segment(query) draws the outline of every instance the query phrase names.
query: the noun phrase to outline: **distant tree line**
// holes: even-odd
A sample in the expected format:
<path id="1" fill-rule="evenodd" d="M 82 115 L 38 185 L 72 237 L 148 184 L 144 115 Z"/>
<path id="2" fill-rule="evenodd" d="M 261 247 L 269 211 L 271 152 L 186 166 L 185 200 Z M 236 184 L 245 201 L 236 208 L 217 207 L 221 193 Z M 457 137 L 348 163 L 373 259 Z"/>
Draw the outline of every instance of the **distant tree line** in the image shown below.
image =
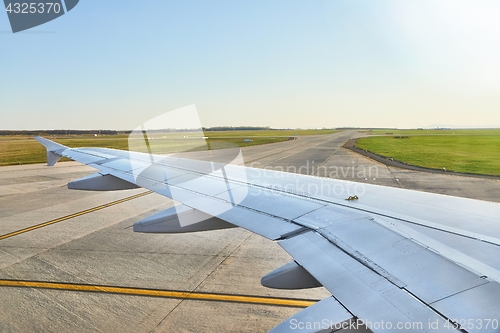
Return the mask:
<path id="1" fill-rule="evenodd" d="M 80 135 L 89 134 L 112 135 L 116 135 L 120 133 L 128 133 L 125 131 L 119 132 L 115 130 L 0 130 L 0 135 L 59 135 Z"/>
<path id="2" fill-rule="evenodd" d="M 0 135 L 26 135 L 30 136 L 43 135 L 92 135 L 96 134 L 101 135 L 107 135 L 130 134 L 132 130 L 124 130 L 120 131 L 114 130 L 64 130 L 61 129 L 57 130 L 0 130 Z M 278 131 L 280 129 L 275 129 L 268 126 L 264 127 L 252 126 L 238 126 L 234 127 L 230 126 L 220 126 L 207 128 L 206 127 L 195 129 L 174 129 L 170 128 L 166 129 L 149 129 L 146 131 L 155 133 L 174 132 L 206 131 L 245 131 L 268 130 L 274 130 Z"/>
<path id="3" fill-rule="evenodd" d="M 231 126 L 219 126 L 221 127 L 217 127 L 203 128 L 204 131 L 233 131 L 252 130 L 273 130 L 270 126 L 265 127 L 245 126 L 229 127 Z"/>

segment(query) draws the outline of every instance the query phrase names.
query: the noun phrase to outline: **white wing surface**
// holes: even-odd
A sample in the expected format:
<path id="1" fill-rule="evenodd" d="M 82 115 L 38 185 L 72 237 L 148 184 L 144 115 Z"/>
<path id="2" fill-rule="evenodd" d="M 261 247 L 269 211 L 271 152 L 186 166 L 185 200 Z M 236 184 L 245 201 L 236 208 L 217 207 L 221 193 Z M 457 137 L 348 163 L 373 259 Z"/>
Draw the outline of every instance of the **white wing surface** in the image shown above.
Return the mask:
<path id="1" fill-rule="evenodd" d="M 322 285 L 331 292 L 332 296 L 298 313 L 275 328 L 273 332 L 301 331 L 306 332 L 334 331 L 363 321 L 373 332 L 442 332 L 449 331 L 472 332 L 500 332 L 500 204 L 462 198 L 296 174 L 178 158 L 99 148 L 72 149 L 42 138 L 36 138 L 46 147 L 50 165 L 54 165 L 61 156 L 67 157 L 97 169 L 97 174 L 68 184 L 70 188 L 92 190 L 113 190 L 142 187 L 180 202 L 175 208 L 137 222 L 133 230 L 141 232 L 188 232 L 218 229 L 239 226 L 279 243 L 295 260 L 263 277 L 262 284 L 274 288 L 307 288 Z M 358 200 L 345 200 L 356 195 Z"/>

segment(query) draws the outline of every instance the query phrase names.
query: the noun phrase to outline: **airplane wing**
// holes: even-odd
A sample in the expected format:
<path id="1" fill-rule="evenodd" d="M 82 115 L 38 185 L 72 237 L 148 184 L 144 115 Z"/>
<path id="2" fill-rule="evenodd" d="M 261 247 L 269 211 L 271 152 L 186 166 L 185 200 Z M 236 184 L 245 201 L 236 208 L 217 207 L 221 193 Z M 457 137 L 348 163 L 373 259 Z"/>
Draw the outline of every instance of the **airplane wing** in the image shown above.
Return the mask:
<path id="1" fill-rule="evenodd" d="M 135 223 L 134 232 L 188 232 L 218 229 L 239 226 L 276 242 L 295 259 L 265 276 L 261 280 L 264 286 L 283 289 L 297 289 L 324 286 L 331 292 L 331 296 L 299 312 L 274 328 L 271 332 L 323 332 L 354 328 L 362 321 L 372 332 L 442 332 L 447 331 L 470 332 L 500 332 L 500 204 L 469 199 L 283 172 L 250 168 L 242 166 L 100 148 L 69 148 L 37 136 L 38 141 L 47 148 L 48 164 L 53 166 L 61 156 L 67 157 L 97 169 L 97 174 L 69 183 L 68 188 L 87 190 L 115 190 L 142 187 L 175 200 L 181 204 Z"/>

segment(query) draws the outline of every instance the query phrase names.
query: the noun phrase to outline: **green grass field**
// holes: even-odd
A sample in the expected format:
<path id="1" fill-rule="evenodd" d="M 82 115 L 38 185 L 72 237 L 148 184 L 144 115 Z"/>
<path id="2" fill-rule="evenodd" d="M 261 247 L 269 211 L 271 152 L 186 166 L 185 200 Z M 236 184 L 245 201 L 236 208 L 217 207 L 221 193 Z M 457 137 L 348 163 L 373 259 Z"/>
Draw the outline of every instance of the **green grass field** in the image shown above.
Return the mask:
<path id="1" fill-rule="evenodd" d="M 307 135 L 330 134 L 336 132 L 335 130 L 259 130 L 255 131 L 207 131 L 203 134 L 183 132 L 169 133 L 155 133 L 150 141 L 153 151 L 159 154 L 195 150 L 205 150 L 207 146 L 200 136 L 205 135 L 210 149 L 220 149 L 238 146 L 242 147 L 286 141 L 293 136 Z M 30 136 L 0 136 L 0 166 L 22 164 L 42 163 L 46 161 L 45 148 Z M 128 134 L 95 137 L 91 135 L 69 136 L 59 135 L 55 137 L 44 136 L 69 147 L 96 147 L 111 148 L 129 150 Z M 134 145 L 130 150 L 145 151 Z M 245 139 L 253 140 L 245 143 Z"/>
<path id="2" fill-rule="evenodd" d="M 362 131 L 371 135 L 419 135 L 417 136 L 426 135 L 440 135 L 438 136 L 447 135 L 471 135 L 475 136 L 480 135 L 482 136 L 487 135 L 500 135 L 500 129 L 450 129 L 446 130 L 426 129 L 413 129 L 409 130 L 391 129 L 386 129 L 380 130 L 375 130 Z"/>
<path id="3" fill-rule="evenodd" d="M 384 135 L 358 139 L 356 147 L 412 165 L 436 169 L 460 172 L 474 174 L 482 174 L 500 176 L 500 130 L 411 130 L 405 131 L 399 130 L 386 135 L 387 131 L 371 131 L 371 134 Z"/>

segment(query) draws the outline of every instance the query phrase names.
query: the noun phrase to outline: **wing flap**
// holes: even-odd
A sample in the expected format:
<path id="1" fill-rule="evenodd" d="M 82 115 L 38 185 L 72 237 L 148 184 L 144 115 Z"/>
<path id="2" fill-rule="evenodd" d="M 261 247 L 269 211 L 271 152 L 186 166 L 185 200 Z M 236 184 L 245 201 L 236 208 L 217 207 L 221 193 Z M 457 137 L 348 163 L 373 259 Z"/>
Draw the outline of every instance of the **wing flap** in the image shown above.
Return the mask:
<path id="1" fill-rule="evenodd" d="M 230 223 L 244 228 L 267 238 L 274 240 L 282 238 L 283 235 L 296 232 L 303 230 L 303 228 L 280 218 L 266 214 L 262 212 L 252 210 L 238 206 L 234 206 L 228 202 L 213 198 L 193 194 L 192 198 L 184 202 L 187 206 L 192 207 Z"/>
<path id="2" fill-rule="evenodd" d="M 352 320 L 353 320 L 353 315 L 346 310 L 334 297 L 329 297 L 297 313 L 281 323 L 268 333 L 279 333 L 298 332 L 302 333 L 327 332 L 336 331 L 345 328 L 349 328 Z"/>
<path id="3" fill-rule="evenodd" d="M 482 333 L 496 333 L 500 332 L 500 320 L 499 316 L 500 312 L 500 284 L 496 282 L 490 282 L 488 283 L 441 300 L 433 304 L 433 307 L 442 313 L 445 313 L 454 323 L 462 326 L 467 332 Z"/>
<path id="4" fill-rule="evenodd" d="M 405 290 L 401 289 L 382 276 L 353 258 L 316 232 L 311 231 L 279 242 L 282 247 L 302 266 L 332 293 L 339 302 L 375 332 L 384 332 L 395 331 L 382 325 L 381 320 L 392 325 L 403 324 L 406 332 L 425 332 L 429 330 L 428 323 L 434 323 L 440 331 L 457 331 L 446 326 L 446 321 L 438 314 Z"/>
<path id="5" fill-rule="evenodd" d="M 403 287 L 425 302 L 429 304 L 452 295 L 489 282 L 480 276 L 465 269 L 407 238 L 400 235 L 391 230 L 376 223 L 373 218 L 367 216 L 366 218 L 339 222 L 318 231 L 324 237 L 350 255 L 399 286 Z"/>

